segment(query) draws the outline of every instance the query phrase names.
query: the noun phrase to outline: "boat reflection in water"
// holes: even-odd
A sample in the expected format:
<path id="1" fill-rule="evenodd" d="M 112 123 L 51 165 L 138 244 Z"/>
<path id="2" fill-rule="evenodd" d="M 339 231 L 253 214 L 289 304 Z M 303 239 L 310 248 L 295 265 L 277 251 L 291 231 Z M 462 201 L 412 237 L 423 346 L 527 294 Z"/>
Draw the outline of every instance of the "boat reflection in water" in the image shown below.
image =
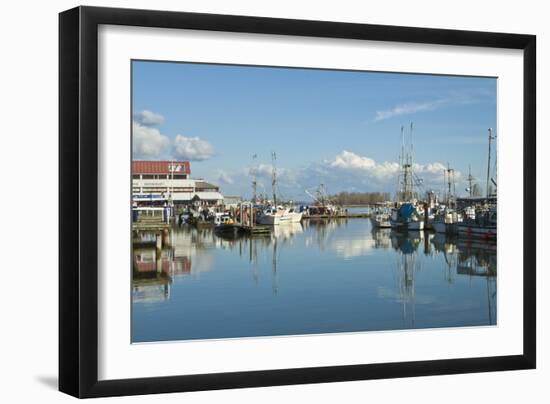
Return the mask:
<path id="1" fill-rule="evenodd" d="M 261 236 L 220 237 L 210 229 L 200 229 L 184 226 L 170 229 L 162 249 L 156 249 L 153 235 L 141 234 L 134 244 L 132 333 L 134 342 L 302 334 L 467 326 L 496 325 L 496 245 L 481 241 L 470 243 L 437 234 L 418 232 L 398 233 L 390 229 L 373 229 L 368 219 L 337 220 L 314 220 L 277 226 L 272 232 Z"/>

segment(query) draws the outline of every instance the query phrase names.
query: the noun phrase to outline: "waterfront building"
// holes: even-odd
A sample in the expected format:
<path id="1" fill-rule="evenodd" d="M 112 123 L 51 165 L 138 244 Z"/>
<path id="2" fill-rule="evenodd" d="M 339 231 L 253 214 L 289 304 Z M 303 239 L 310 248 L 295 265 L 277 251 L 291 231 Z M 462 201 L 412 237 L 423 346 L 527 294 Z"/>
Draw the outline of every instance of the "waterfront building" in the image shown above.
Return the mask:
<path id="1" fill-rule="evenodd" d="M 132 161 L 132 198 L 135 206 L 163 206 L 167 204 L 176 207 L 185 207 L 190 205 L 199 206 L 218 206 L 223 204 L 224 197 L 219 191 L 219 187 L 200 179 L 192 179 L 189 161 Z"/>
<path id="2" fill-rule="evenodd" d="M 239 196 L 230 196 L 226 195 L 225 194 L 223 203 L 226 209 L 230 209 L 232 208 L 236 209 L 241 203 L 241 197 Z"/>

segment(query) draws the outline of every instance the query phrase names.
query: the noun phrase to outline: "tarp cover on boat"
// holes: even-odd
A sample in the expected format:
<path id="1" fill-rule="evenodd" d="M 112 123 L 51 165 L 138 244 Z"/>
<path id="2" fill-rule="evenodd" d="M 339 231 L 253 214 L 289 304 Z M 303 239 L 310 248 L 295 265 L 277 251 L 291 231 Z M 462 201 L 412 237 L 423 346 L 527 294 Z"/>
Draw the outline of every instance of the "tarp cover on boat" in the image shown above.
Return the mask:
<path id="1" fill-rule="evenodd" d="M 405 203 L 401 205 L 399 209 L 400 213 L 401 216 L 406 219 L 410 219 L 415 211 L 416 211 L 416 209 L 413 204 L 409 203 Z"/>

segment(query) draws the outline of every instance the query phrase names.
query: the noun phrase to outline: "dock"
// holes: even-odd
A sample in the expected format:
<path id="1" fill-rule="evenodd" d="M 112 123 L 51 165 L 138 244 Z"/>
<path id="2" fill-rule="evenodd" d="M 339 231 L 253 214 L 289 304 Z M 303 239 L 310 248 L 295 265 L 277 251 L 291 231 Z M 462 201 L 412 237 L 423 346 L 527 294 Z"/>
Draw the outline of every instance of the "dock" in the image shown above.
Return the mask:
<path id="1" fill-rule="evenodd" d="M 137 231 L 150 231 L 152 232 L 157 231 L 161 231 L 170 227 L 170 224 L 164 222 L 160 216 L 149 216 L 145 215 L 139 217 L 136 222 L 132 223 L 132 230 Z"/>
<path id="2" fill-rule="evenodd" d="M 367 213 L 342 213 L 344 214 L 328 215 L 319 215 L 315 214 L 311 215 L 306 215 L 302 216 L 302 220 L 328 219 L 344 219 L 365 218 L 369 218 L 371 214 Z"/>
<path id="3" fill-rule="evenodd" d="M 227 224 L 215 227 L 216 234 L 226 236 L 230 236 L 234 237 L 242 235 L 256 236 L 269 235 L 273 231 L 273 226 L 263 225 L 251 225 L 231 224 Z"/>
<path id="4" fill-rule="evenodd" d="M 254 226 L 240 226 L 243 233 L 250 235 L 266 235 L 271 233 L 273 229 L 273 226 L 265 225 L 256 225 Z"/>
<path id="5" fill-rule="evenodd" d="M 132 228 L 133 238 L 132 243 L 134 249 L 145 248 L 154 248 L 156 256 L 160 257 L 162 250 L 166 246 L 170 245 L 170 224 L 164 222 L 162 216 L 145 215 L 138 217 L 136 222 L 132 223 Z M 160 259 L 156 266 L 157 272 L 161 272 Z M 142 239 L 142 235 L 150 234 L 152 238 L 150 239 Z"/>

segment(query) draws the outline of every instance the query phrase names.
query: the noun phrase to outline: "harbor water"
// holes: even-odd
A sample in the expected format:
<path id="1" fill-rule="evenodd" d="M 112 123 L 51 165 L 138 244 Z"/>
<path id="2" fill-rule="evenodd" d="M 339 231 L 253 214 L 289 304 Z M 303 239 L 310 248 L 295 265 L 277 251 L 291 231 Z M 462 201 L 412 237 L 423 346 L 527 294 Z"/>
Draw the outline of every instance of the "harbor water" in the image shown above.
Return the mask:
<path id="1" fill-rule="evenodd" d="M 497 323 L 496 245 L 479 240 L 452 239 L 440 234 L 422 232 L 399 234 L 388 229 L 373 229 L 369 219 L 305 220 L 301 223 L 276 226 L 269 235 L 228 239 L 220 237 L 210 228 L 199 229 L 186 225 L 170 228 L 162 249 L 153 243 L 154 234 L 141 233 L 133 247 L 132 322 L 132 342 L 141 342 L 353 332 L 472 326 L 491 326 Z"/>

